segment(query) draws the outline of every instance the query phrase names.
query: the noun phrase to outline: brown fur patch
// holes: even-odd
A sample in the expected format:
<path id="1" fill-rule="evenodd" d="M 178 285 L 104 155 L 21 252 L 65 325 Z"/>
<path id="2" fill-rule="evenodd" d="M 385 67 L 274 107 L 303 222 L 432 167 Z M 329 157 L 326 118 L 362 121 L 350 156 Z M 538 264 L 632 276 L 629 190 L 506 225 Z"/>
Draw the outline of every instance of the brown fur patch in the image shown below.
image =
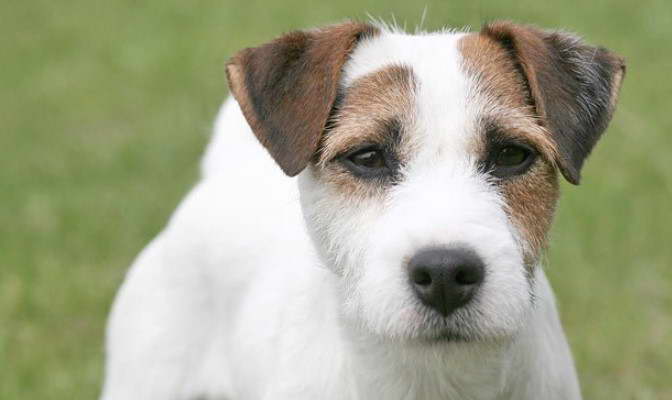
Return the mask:
<path id="1" fill-rule="evenodd" d="M 477 82 L 479 100 L 490 103 L 490 110 L 499 110 L 485 118 L 496 121 L 503 133 L 531 142 L 542 153 L 544 164 L 538 163 L 524 175 L 503 180 L 502 189 L 510 216 L 529 245 L 528 260 L 536 260 L 544 246 L 558 195 L 556 165 L 570 183 L 578 184 L 582 165 L 611 119 L 625 69 L 624 59 L 603 48 L 587 45 L 573 35 L 561 32 L 544 31 L 534 27 L 503 21 L 487 24 L 479 34 L 468 35 L 461 40 L 460 49 L 464 57 L 464 68 Z M 482 142 L 475 147 L 482 149 L 486 147 Z"/>
<path id="2" fill-rule="evenodd" d="M 559 190 L 556 170 L 547 163 L 542 162 L 534 165 L 531 170 L 523 176 L 506 181 L 502 186 L 502 190 L 506 203 L 506 209 L 527 245 L 524 249 L 525 261 L 528 268 L 533 268 L 547 245 L 547 238 L 553 219 L 555 208 L 559 194 Z"/>
<path id="3" fill-rule="evenodd" d="M 460 49 L 464 59 L 464 68 L 467 74 L 475 79 L 478 99 L 471 100 L 488 103 L 482 116 L 482 133 L 476 136 L 474 150 L 483 157 L 488 150 L 487 131 L 493 124 L 501 134 L 516 140 L 532 144 L 540 153 L 540 157 L 531 168 L 523 175 L 501 180 L 501 189 L 506 205 L 506 210 L 525 243 L 524 248 L 527 267 L 533 268 L 545 247 L 558 196 L 558 185 L 555 164 L 558 156 L 555 144 L 546 130 L 538 124 L 522 73 L 516 66 L 504 49 L 489 37 L 478 34 L 470 34 L 461 39 Z"/>
<path id="4" fill-rule="evenodd" d="M 388 146 L 392 148 L 399 163 L 403 163 L 409 153 L 411 144 L 408 136 L 402 132 L 413 125 L 414 93 L 416 89 L 416 83 L 411 68 L 399 65 L 392 65 L 359 78 L 347 88 L 341 103 L 330 124 L 332 128 L 323 137 L 317 162 L 318 169 L 323 171 L 324 177 L 341 188 L 346 193 L 360 193 L 380 190 L 379 185 L 369 185 L 348 173 L 337 163 L 331 161 L 335 158 L 358 146 L 365 144 L 375 144 Z"/>
<path id="5" fill-rule="evenodd" d="M 521 72 L 504 49 L 492 39 L 486 36 L 478 34 L 470 34 L 460 40 L 460 50 L 464 58 L 463 67 L 466 73 L 475 80 L 477 88 L 476 96 L 487 101 L 494 112 L 486 117 L 504 128 L 506 133 L 514 138 L 520 138 L 535 145 L 547 160 L 554 164 L 557 158 L 557 147 L 546 130 L 540 125 L 526 87 L 526 82 Z M 477 136 L 477 149 L 483 150 L 485 145 L 484 136 Z"/>
<path id="6" fill-rule="evenodd" d="M 304 169 L 314 155 L 335 101 L 342 68 L 350 53 L 361 38 L 377 34 L 377 28 L 364 23 L 348 22 L 317 30 L 292 32 L 259 47 L 245 49 L 236 54 L 227 65 L 227 76 L 231 90 L 254 133 L 287 175 L 294 176 Z"/>
<path id="7" fill-rule="evenodd" d="M 545 31 L 532 26 L 522 25 L 506 21 L 499 21 L 485 25 L 480 35 L 489 38 L 498 44 L 506 53 L 520 72 L 541 125 L 546 128 L 557 145 L 559 157 L 558 164 L 563 174 L 570 183 L 578 184 L 582 165 L 610 121 L 615 106 L 625 69 L 624 59 L 603 48 L 588 45 L 574 35 L 563 32 Z"/>

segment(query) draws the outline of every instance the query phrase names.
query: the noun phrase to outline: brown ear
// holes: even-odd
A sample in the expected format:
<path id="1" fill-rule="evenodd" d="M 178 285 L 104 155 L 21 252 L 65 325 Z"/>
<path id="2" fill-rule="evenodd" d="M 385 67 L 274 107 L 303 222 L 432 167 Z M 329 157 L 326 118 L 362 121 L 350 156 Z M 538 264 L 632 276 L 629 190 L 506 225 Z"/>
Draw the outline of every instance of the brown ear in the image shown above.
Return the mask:
<path id="1" fill-rule="evenodd" d="M 374 35 L 377 31 L 375 27 L 363 23 L 347 22 L 317 30 L 292 32 L 261 46 L 240 51 L 227 63 L 227 75 L 231 92 L 238 102 L 244 115 L 256 136 L 287 175 L 294 176 L 304 169 L 317 150 L 318 144 L 335 102 L 342 68 L 359 39 Z"/>
<path id="2" fill-rule="evenodd" d="M 578 184 L 582 165 L 608 124 L 614 110 L 625 69 L 624 60 L 606 49 L 587 45 L 573 35 L 561 32 L 550 32 L 531 27 L 504 21 L 487 24 L 480 32 L 498 41 L 510 54 L 526 80 L 530 95 L 530 100 L 545 127 L 548 129 L 557 145 L 560 158 L 558 162 L 562 173 L 569 182 Z"/>

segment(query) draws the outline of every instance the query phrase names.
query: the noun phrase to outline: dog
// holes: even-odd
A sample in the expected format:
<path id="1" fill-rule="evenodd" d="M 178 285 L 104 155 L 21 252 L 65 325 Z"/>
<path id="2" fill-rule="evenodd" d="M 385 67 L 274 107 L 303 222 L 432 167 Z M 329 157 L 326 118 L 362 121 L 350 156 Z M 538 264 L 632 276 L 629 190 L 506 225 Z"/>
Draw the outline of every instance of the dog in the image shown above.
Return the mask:
<path id="1" fill-rule="evenodd" d="M 540 263 L 558 197 L 560 176 L 578 185 L 582 166 L 612 117 L 625 69 L 624 59 L 603 48 L 591 46 L 572 34 L 503 21 L 487 23 L 479 32 L 444 31 L 412 34 L 381 24 L 348 21 L 323 28 L 289 33 L 263 45 L 238 51 L 225 66 L 232 97 L 223 105 L 202 164 L 202 177 L 163 230 L 138 256 L 116 298 L 109 321 L 103 399 L 224 399 L 239 400 L 470 399 L 553 400 L 582 398 L 574 366 L 550 287 Z"/>

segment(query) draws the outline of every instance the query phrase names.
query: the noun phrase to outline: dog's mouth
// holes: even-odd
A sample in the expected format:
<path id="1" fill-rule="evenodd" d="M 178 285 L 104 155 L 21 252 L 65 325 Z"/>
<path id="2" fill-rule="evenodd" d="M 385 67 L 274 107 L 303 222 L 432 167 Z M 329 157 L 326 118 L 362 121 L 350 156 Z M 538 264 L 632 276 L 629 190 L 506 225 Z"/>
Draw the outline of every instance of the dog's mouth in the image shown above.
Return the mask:
<path id="1" fill-rule="evenodd" d="M 478 339 L 461 333 L 457 332 L 446 331 L 437 335 L 435 335 L 425 340 L 431 343 L 454 343 L 469 342 L 478 341 Z"/>
<path id="2" fill-rule="evenodd" d="M 484 330 L 482 326 L 478 323 L 478 315 L 474 310 L 468 307 L 456 311 L 455 313 L 445 316 L 424 307 L 420 315 L 422 315 L 416 332 L 422 332 L 416 337 L 421 341 L 430 344 L 455 343 L 489 343 L 504 340 L 512 335 L 510 332 L 501 331 L 489 329 Z"/>
<path id="3" fill-rule="evenodd" d="M 415 321 L 415 339 L 429 344 L 470 342 L 475 341 L 482 340 L 483 338 L 474 333 L 475 329 L 468 321 L 454 314 L 443 316 L 438 313 L 423 306 L 420 306 L 422 311 L 418 315 L 420 318 Z"/>
<path id="4" fill-rule="evenodd" d="M 457 323 L 453 323 L 456 321 L 448 321 L 444 320 L 443 323 L 444 327 L 437 329 L 432 329 L 424 335 L 424 340 L 431 343 L 454 343 L 477 342 L 483 342 L 488 340 L 481 334 L 479 334 L 475 327 L 461 326 L 465 324 Z"/>
<path id="5" fill-rule="evenodd" d="M 506 341 L 511 338 L 511 334 L 498 334 L 488 335 L 481 332 L 477 329 L 475 327 L 463 329 L 453 327 L 436 331 L 423 335 L 420 340 L 428 344 L 439 344 L 437 345 L 456 343 L 493 343 L 495 342 Z"/>

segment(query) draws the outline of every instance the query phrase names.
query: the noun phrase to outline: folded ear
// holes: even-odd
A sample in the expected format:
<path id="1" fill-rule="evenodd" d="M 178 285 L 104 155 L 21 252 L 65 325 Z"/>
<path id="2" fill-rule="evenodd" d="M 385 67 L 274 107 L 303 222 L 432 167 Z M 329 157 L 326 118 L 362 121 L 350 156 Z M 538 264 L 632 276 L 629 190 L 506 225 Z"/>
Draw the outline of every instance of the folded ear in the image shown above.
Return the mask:
<path id="1" fill-rule="evenodd" d="M 578 184 L 582 165 L 608 124 L 614 110 L 625 69 L 624 60 L 606 49 L 585 44 L 578 38 L 568 33 L 543 31 L 533 27 L 506 22 L 495 22 L 486 25 L 481 32 L 497 41 L 508 51 L 526 80 L 530 96 L 530 100 L 543 124 L 551 134 L 557 146 L 560 159 L 558 163 L 563 174 L 570 183 Z"/>
<path id="2" fill-rule="evenodd" d="M 234 55 L 227 65 L 227 76 L 231 92 L 238 102 L 244 115 L 256 136 L 287 175 L 294 176 L 304 169 L 317 150 L 318 144 L 335 102 L 342 68 L 352 50 L 360 39 L 376 34 L 376 27 L 361 23 L 347 22 L 317 30 L 292 32 L 259 47 L 245 49 Z"/>

